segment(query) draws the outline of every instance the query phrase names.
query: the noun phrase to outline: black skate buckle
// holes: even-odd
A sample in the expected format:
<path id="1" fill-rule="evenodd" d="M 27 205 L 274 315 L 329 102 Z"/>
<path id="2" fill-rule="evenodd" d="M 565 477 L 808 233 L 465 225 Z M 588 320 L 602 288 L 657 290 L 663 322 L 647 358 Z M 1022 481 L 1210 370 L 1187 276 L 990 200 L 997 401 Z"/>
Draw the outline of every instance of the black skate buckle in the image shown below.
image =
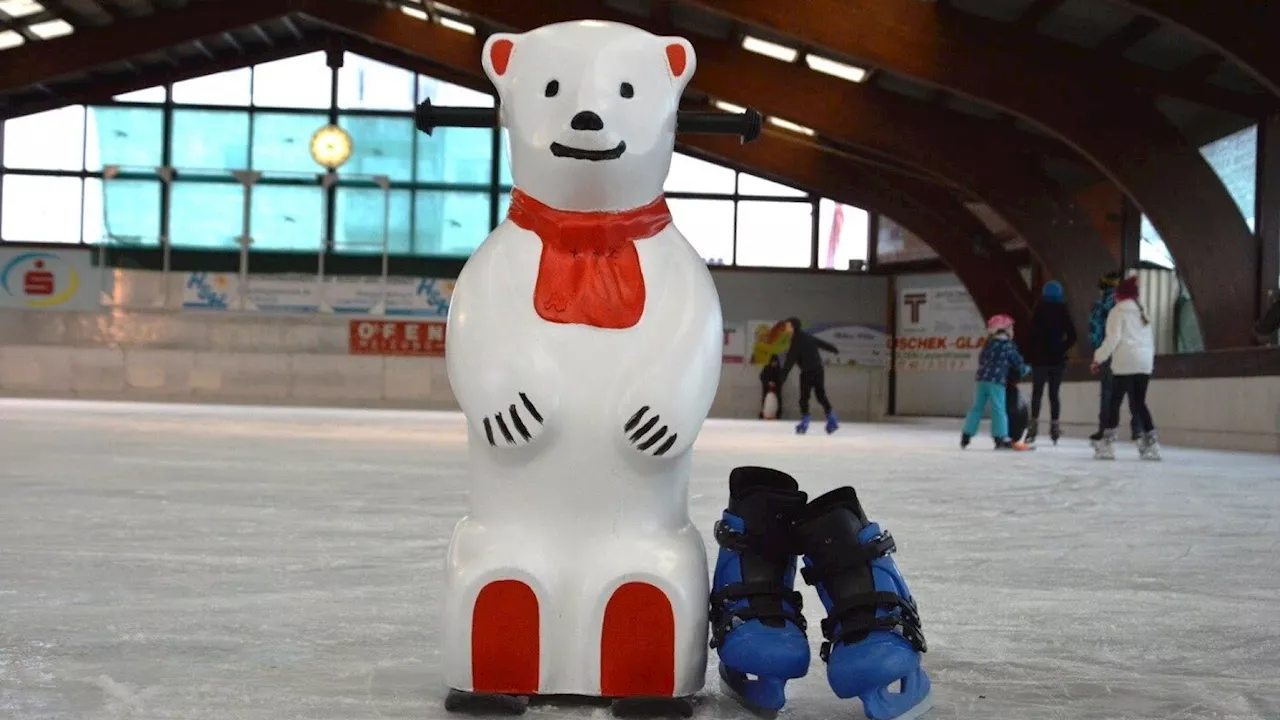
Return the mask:
<path id="1" fill-rule="evenodd" d="M 918 652 L 927 652 L 927 645 L 921 627 L 921 623 L 917 608 L 913 603 L 893 593 L 877 592 L 858 596 L 843 605 L 833 608 L 828 617 L 821 622 L 822 635 L 827 641 L 820 647 L 820 655 L 824 662 L 828 660 L 833 644 L 858 642 L 874 631 L 890 631 L 901 635 Z M 873 612 L 878 609 L 897 610 L 897 613 L 878 617 L 855 617 L 869 611 Z"/>
<path id="2" fill-rule="evenodd" d="M 802 633 L 807 632 L 807 622 L 802 614 L 803 602 L 800 594 L 779 584 L 765 583 L 735 583 L 711 593 L 709 604 L 709 617 L 711 624 L 710 648 L 714 649 L 720 646 L 725 636 L 732 630 L 750 620 L 773 620 L 790 621 L 798 627 Z M 729 605 L 742 600 L 749 600 L 753 598 L 771 598 L 778 599 L 777 610 L 760 610 L 750 606 L 729 609 Z M 793 611 L 788 611 L 783 603 L 790 604 Z"/>
<path id="3" fill-rule="evenodd" d="M 785 558 L 797 553 L 795 539 L 783 533 L 769 534 L 752 534 L 736 530 L 721 520 L 714 524 L 714 536 L 719 546 L 727 550 L 742 553 L 751 553 L 779 559 Z"/>

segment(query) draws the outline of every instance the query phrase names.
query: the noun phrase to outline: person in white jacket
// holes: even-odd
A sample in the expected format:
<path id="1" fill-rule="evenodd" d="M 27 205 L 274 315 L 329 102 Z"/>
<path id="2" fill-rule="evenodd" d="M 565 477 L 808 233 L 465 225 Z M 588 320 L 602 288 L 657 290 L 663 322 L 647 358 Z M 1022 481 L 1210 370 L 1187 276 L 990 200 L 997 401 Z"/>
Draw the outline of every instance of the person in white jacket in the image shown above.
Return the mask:
<path id="1" fill-rule="evenodd" d="M 1154 364 L 1154 337 L 1151 324 L 1138 298 L 1138 277 L 1129 277 L 1120 282 L 1116 290 L 1116 305 L 1107 316 L 1105 338 L 1094 354 L 1092 369 L 1095 374 L 1099 373 L 1102 364 L 1110 360 L 1114 381 L 1103 437 L 1093 443 L 1096 457 L 1100 459 L 1115 459 L 1114 448 L 1121 406 L 1127 395 L 1131 414 L 1137 419 L 1141 432 L 1137 442 L 1141 457 L 1150 460 L 1160 460 L 1157 434 L 1146 399 Z"/>

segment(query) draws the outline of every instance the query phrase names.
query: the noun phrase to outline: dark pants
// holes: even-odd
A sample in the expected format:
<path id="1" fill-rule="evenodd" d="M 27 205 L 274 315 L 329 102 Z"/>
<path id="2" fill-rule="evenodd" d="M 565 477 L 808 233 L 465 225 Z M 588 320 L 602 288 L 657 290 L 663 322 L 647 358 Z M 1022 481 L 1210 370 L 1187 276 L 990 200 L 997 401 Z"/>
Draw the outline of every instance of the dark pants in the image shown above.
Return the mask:
<path id="1" fill-rule="evenodd" d="M 1108 421 L 1105 429 L 1112 430 L 1118 426 L 1120 409 L 1127 395 L 1131 414 L 1137 424 L 1134 429 L 1135 434 L 1149 432 L 1155 429 L 1151 415 L 1146 403 L 1146 398 L 1151 375 L 1135 374 L 1133 375 L 1117 375 L 1113 377 L 1112 392 L 1108 409 Z"/>
<path id="2" fill-rule="evenodd" d="M 1031 418 L 1038 421 L 1040 415 L 1042 396 L 1047 383 L 1050 408 L 1051 421 L 1055 422 L 1059 421 L 1061 408 L 1060 395 L 1060 387 L 1063 379 L 1064 367 L 1060 366 L 1035 367 L 1032 374 L 1033 382 L 1030 408 Z"/>
<path id="3" fill-rule="evenodd" d="M 1108 428 L 1109 416 L 1114 389 L 1114 376 L 1111 369 L 1110 361 L 1102 364 L 1100 376 L 1100 404 L 1098 432 L 1100 436 L 1103 431 Z M 1140 435 L 1143 431 L 1140 420 L 1135 414 L 1131 419 L 1130 427 L 1133 435 Z"/>
<path id="4" fill-rule="evenodd" d="M 831 414 L 831 406 L 825 391 L 825 385 L 824 370 L 820 368 L 812 371 L 801 371 L 799 378 L 799 407 L 802 415 L 807 417 L 810 413 L 809 401 L 811 392 L 815 395 L 818 402 L 823 408 L 826 414 Z"/>

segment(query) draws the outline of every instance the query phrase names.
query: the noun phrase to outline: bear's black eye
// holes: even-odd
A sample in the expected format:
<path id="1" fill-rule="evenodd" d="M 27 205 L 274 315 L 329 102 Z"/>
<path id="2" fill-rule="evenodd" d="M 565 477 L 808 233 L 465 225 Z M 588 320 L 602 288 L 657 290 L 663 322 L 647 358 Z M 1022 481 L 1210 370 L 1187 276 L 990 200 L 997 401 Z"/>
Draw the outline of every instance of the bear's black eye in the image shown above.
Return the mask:
<path id="1" fill-rule="evenodd" d="M 545 96 L 549 98 L 557 95 L 559 90 L 559 82 L 553 79 L 546 84 L 544 92 Z"/>
<path id="2" fill-rule="evenodd" d="M 631 98 L 635 95 L 634 87 L 629 82 L 622 82 L 620 88 L 620 95 L 624 98 Z"/>

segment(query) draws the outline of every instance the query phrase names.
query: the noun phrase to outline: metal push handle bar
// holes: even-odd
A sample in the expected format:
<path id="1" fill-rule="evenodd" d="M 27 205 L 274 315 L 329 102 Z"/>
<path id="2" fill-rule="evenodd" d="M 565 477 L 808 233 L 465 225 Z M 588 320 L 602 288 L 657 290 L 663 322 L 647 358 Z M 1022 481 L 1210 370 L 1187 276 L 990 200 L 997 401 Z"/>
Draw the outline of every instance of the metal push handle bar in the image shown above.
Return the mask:
<path id="1" fill-rule="evenodd" d="M 677 133 L 700 134 L 738 135 L 744 142 L 752 142 L 760 136 L 763 125 L 763 117 L 758 111 L 748 108 L 742 113 L 703 112 L 699 111 L 679 111 L 677 117 Z M 498 123 L 498 112 L 496 108 L 434 106 L 429 99 L 417 106 L 415 113 L 415 123 L 418 130 L 428 135 L 432 134 L 435 128 L 445 127 L 494 128 Z"/>

